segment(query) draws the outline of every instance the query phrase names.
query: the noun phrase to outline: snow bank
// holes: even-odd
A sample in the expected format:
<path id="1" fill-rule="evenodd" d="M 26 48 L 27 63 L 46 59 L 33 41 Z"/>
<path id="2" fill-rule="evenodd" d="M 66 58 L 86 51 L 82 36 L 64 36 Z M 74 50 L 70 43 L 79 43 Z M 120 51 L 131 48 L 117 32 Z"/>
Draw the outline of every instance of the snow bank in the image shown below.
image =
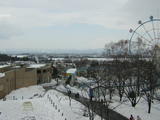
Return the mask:
<path id="1" fill-rule="evenodd" d="M 88 79 L 83 77 L 77 77 L 77 82 L 81 82 L 85 83 L 88 82 Z"/>
<path id="2" fill-rule="evenodd" d="M 27 99 L 43 96 L 45 92 L 45 91 L 42 86 L 31 86 L 29 87 L 22 88 L 12 91 L 8 96 L 7 94 L 6 99 L 10 100 L 17 99 Z"/>
<path id="3" fill-rule="evenodd" d="M 40 85 L 44 87 L 54 86 L 58 83 L 54 80 L 50 80 L 52 81 L 50 83 L 46 83 Z"/>
<path id="4" fill-rule="evenodd" d="M 72 87 L 69 85 L 68 85 L 65 87 L 73 93 L 80 93 L 81 92 L 80 89 L 76 88 L 77 87 Z"/>
<path id="5" fill-rule="evenodd" d="M 63 86 L 65 85 L 60 85 L 56 87 L 56 89 L 63 92 L 67 92 L 67 89 Z"/>
<path id="6" fill-rule="evenodd" d="M 75 86 L 71 87 L 73 86 L 67 85 L 66 87 L 62 84 L 60 84 L 60 85 L 56 87 L 56 89 L 62 92 L 63 92 L 67 93 L 69 89 L 71 92 L 72 93 L 76 93 L 74 94 L 79 93 L 79 95 L 85 97 L 85 98 L 89 98 L 88 91 L 88 89 L 82 89 L 78 88 Z"/>
<path id="7" fill-rule="evenodd" d="M 80 83 L 90 84 L 95 83 L 93 80 L 90 80 L 84 77 L 77 77 L 77 82 Z"/>

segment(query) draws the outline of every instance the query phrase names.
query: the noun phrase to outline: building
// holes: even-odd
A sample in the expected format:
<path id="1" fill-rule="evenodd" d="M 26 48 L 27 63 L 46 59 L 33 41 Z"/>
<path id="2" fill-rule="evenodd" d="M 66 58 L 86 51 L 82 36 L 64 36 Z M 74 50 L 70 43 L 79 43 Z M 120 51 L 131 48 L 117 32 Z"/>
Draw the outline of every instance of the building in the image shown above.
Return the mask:
<path id="1" fill-rule="evenodd" d="M 1 74 L 0 79 L 0 98 L 1 98 L 8 94 L 13 90 L 24 87 L 27 87 L 31 85 L 36 85 L 37 83 L 37 78 L 36 71 L 35 69 L 19 68 L 14 68 L 10 66 L 10 69 L 5 70 L 7 69 L 5 68 L 0 68 L 2 69 L 0 70 L 4 72 L 2 74 L 2 72 L 0 74 Z"/>
<path id="2" fill-rule="evenodd" d="M 37 83 L 37 74 L 35 69 L 21 68 L 20 69 L 16 69 L 14 70 L 15 74 L 16 88 L 17 89 L 18 88 L 27 87 L 32 85 L 36 85 Z"/>
<path id="3" fill-rule="evenodd" d="M 0 68 L 0 98 L 2 98 L 8 94 L 13 90 L 24 87 L 27 87 L 33 85 L 40 84 L 48 82 L 50 82 L 52 77 L 52 69 L 50 65 L 42 64 L 32 64 L 28 66 L 22 65 L 24 66 L 17 66 L 1 65 Z"/>
<path id="4" fill-rule="evenodd" d="M 6 71 L 10 70 L 11 66 L 9 65 L 0 65 L 0 73 L 2 73 Z"/>
<path id="5" fill-rule="evenodd" d="M 75 68 L 71 68 L 67 70 L 66 73 L 67 80 L 69 80 L 70 85 L 73 85 L 75 83 L 77 74 L 77 69 Z M 68 79 L 69 78 L 71 79 Z"/>
<path id="6" fill-rule="evenodd" d="M 30 64 L 32 65 L 28 65 L 30 66 L 26 68 L 35 69 L 36 70 L 37 78 L 37 84 L 47 83 L 51 81 L 52 77 L 52 68 L 50 64 Z"/>

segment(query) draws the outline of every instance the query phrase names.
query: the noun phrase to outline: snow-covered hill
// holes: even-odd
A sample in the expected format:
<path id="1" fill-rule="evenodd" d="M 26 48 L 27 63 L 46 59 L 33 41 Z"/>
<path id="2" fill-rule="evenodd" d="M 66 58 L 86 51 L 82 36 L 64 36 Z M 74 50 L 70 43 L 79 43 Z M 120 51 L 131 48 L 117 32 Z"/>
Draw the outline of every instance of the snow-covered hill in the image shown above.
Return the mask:
<path id="1" fill-rule="evenodd" d="M 43 97 L 41 96 L 44 91 L 44 89 L 40 86 L 31 86 L 33 87 L 19 89 L 13 92 L 6 97 L 8 99 L 5 101 L 0 101 L 0 120 L 87 120 L 90 118 L 83 116 L 83 115 L 85 111 L 85 107 L 80 103 L 74 100 L 71 100 L 71 107 L 69 103 L 69 98 L 58 92 L 54 90 L 51 90 L 46 93 Z M 100 120 L 100 117 L 96 116 L 95 119 L 96 120 Z M 14 95 L 14 99 L 18 99 L 16 100 L 12 100 L 12 99 Z M 32 97 L 35 95 L 37 95 L 37 97 Z M 29 91 L 27 95 L 27 93 L 28 89 Z M 31 98 L 33 99 L 28 99 Z"/>

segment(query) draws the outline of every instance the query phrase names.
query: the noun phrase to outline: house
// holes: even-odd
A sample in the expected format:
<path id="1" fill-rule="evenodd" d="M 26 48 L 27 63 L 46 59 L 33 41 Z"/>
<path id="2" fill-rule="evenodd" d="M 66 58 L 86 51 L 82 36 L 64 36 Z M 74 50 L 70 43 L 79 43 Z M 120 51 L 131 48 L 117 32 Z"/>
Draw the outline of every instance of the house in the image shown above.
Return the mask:
<path id="1" fill-rule="evenodd" d="M 50 64 L 32 64 L 30 65 L 26 68 L 31 69 L 35 69 L 36 70 L 37 80 L 37 84 L 40 84 L 50 82 L 52 78 L 52 68 Z"/>

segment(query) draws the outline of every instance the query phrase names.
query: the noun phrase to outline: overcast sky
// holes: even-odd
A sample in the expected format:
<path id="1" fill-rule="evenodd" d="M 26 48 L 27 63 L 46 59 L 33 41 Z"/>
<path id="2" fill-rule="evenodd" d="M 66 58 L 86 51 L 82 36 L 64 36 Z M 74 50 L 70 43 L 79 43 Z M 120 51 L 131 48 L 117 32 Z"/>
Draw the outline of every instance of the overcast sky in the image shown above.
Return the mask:
<path id="1" fill-rule="evenodd" d="M 110 41 L 116 41 L 122 39 L 127 39 L 131 36 L 128 31 L 131 28 L 135 28 L 139 19 L 143 20 L 147 20 L 150 15 L 152 15 L 156 18 L 160 18 L 160 0 L 0 0 L 0 49 L 8 49 L 15 48 L 20 49 L 24 48 L 41 49 L 41 48 L 48 49 L 86 49 L 103 48 L 105 44 Z"/>

